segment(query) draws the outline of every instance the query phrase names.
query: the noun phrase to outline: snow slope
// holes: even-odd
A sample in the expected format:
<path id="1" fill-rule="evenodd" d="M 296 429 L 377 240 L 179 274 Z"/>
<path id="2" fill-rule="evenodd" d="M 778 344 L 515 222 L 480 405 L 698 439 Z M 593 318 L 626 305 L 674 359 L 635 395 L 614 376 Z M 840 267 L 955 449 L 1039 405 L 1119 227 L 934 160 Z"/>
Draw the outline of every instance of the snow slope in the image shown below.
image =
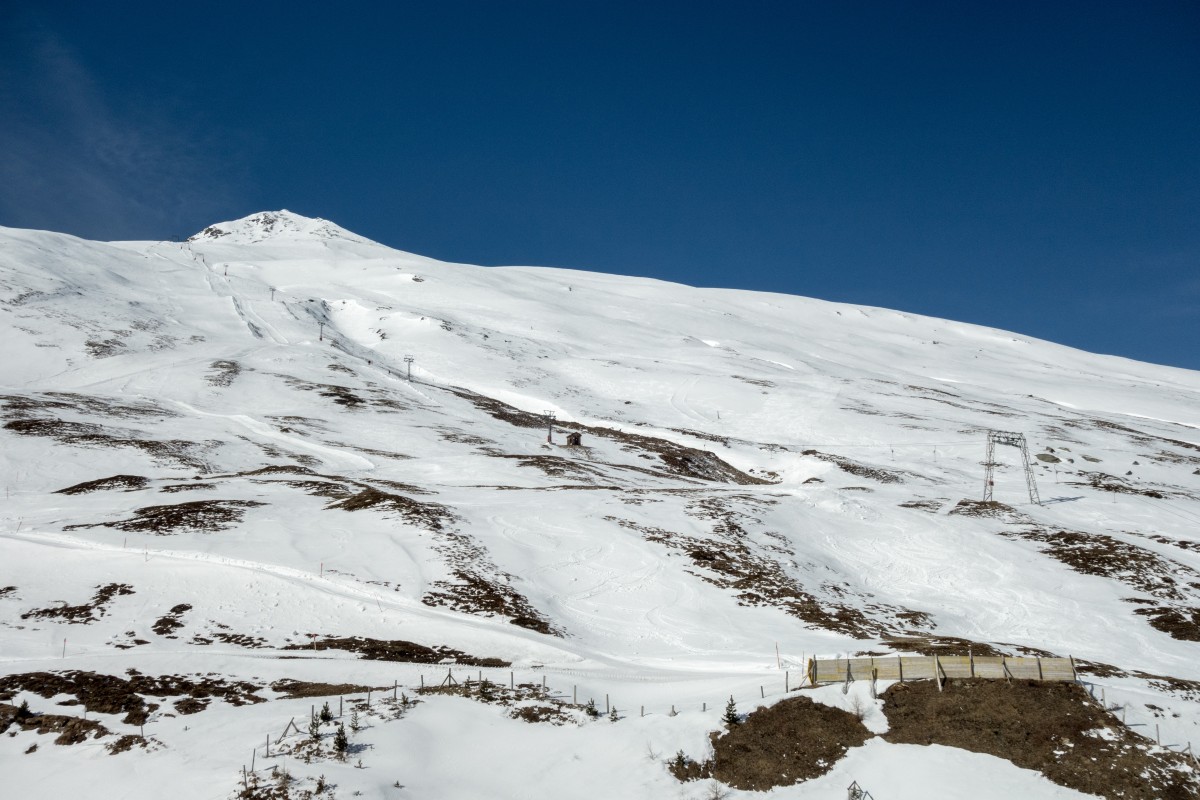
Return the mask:
<path id="1" fill-rule="evenodd" d="M 565 730 L 506 719 L 478 705 L 432 697 L 399 722 L 366 729 L 363 771 L 336 764 L 339 797 L 574 796 L 605 779 L 611 796 L 647 797 L 688 791 L 644 751 L 702 750 L 728 694 L 763 703 L 812 655 L 947 651 L 1048 652 L 1117 668 L 1091 680 L 1138 725 L 1159 725 L 1164 744 L 1199 740 L 1200 666 L 1200 374 L 1080 351 L 992 329 L 874 308 L 557 269 L 454 265 L 386 248 L 326 222 L 277 211 L 211 226 L 185 242 L 90 242 L 55 233 L 0 228 L 0 321 L 4 334 L 0 591 L 0 666 L 0 676 L 66 669 L 116 674 L 214 673 L 233 680 L 415 685 L 445 668 L 364 660 L 342 650 L 282 650 L 324 636 L 402 640 L 510 662 L 520 676 L 653 713 Z M 0 738 L 6 781 L 24 796 L 56 796 L 85 778 L 122 787 L 105 796 L 230 797 L 249 751 L 312 701 L 280 700 L 177 717 L 164 705 L 145 726 L 160 749 L 109 757 L 98 744 L 26 750 L 33 734 Z M 992 756 L 871 741 L 818 780 L 773 792 L 780 797 L 839 797 L 854 778 L 883 799 L 978 782 L 977 798 L 1082 796 Z M 1043 504 L 1030 503 L 1017 449 L 999 449 L 993 508 L 958 504 L 980 498 L 987 429 L 1026 435 Z M 97 606 L 88 623 L 34 611 L 82 605 L 109 583 L 130 587 Z M 492 775 L 464 774 L 457 752 L 491 750 Z M 70 495 L 58 490 L 120 474 L 136 478 Z M 935 781 L 888 783 L 900 764 Z M 151 629 L 181 604 L 176 628 Z M 116 734 L 140 729 L 100 715 Z M 582 432 L 583 447 L 565 447 L 566 431 Z M 546 413 L 555 414 L 553 442 L 546 442 Z M 708 708 L 666 717 L 667 706 Z"/>

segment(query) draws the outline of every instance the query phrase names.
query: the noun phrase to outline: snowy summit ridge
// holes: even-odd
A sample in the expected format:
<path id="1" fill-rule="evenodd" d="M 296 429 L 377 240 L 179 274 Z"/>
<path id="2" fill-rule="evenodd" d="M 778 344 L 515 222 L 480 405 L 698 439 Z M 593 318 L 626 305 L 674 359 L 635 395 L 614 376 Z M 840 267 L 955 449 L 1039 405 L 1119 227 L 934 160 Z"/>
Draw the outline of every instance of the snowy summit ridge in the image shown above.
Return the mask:
<path id="1" fill-rule="evenodd" d="M 213 224 L 189 238 L 189 242 L 221 239 L 224 244 L 254 244 L 278 240 L 342 239 L 360 243 L 368 243 L 366 239 L 324 219 L 306 217 L 284 209 L 277 211 L 265 211 L 252 214 L 237 220 Z"/>

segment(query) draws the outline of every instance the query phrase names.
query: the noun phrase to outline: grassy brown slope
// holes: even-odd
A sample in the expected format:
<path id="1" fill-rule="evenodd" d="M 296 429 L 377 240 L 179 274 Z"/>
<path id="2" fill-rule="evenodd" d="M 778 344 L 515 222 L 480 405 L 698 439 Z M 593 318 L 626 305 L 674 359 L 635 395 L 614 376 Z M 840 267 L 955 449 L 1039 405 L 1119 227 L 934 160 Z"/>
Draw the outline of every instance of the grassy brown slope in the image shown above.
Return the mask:
<path id="1" fill-rule="evenodd" d="M 924 745 L 939 744 L 997 756 L 1024 768 L 1039 771 L 1056 784 L 1101 797 L 1131 800 L 1179 800 L 1200 797 L 1200 792 L 1184 770 L 1183 757 L 1157 748 L 1119 724 L 1077 684 L 970 680 L 952 680 L 941 693 L 933 681 L 892 685 L 883 695 L 890 731 L 883 736 L 889 742 Z"/>

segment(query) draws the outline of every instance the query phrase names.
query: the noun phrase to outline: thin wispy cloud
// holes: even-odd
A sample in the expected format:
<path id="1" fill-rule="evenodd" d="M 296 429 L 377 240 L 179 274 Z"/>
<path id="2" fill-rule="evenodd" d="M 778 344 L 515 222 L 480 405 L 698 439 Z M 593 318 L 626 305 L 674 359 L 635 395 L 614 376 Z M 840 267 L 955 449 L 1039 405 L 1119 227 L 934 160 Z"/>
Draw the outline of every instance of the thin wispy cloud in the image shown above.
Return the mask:
<path id="1" fill-rule="evenodd" d="M 175 229 L 196 217 L 198 209 L 215 208 L 230 191 L 209 136 L 184 129 L 152 108 L 132 107 L 120 98 L 108 97 L 68 45 L 44 27 L 26 23 L 1 37 L 7 54 L 0 56 L 0 197 L 0 224 L 61 230 L 92 238 L 135 238 L 167 236 L 191 231 Z"/>

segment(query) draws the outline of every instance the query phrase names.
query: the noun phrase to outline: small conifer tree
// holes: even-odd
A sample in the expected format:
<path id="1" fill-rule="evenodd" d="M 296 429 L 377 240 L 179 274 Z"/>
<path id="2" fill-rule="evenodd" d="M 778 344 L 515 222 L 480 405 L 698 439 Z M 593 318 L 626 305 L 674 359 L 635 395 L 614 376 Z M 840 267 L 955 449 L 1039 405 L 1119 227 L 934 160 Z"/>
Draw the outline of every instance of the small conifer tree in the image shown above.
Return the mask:
<path id="1" fill-rule="evenodd" d="M 359 718 L 357 707 L 352 707 L 350 718 L 350 726 L 352 731 L 357 732 L 361 729 L 361 724 Z"/>
<path id="2" fill-rule="evenodd" d="M 614 722 L 618 721 L 619 717 L 617 708 L 614 706 L 612 706 L 608 717 L 610 722 Z"/>
<path id="3" fill-rule="evenodd" d="M 339 724 L 333 740 L 334 749 L 338 757 L 344 760 L 349 748 L 348 738 L 343 725 Z"/>
<path id="4" fill-rule="evenodd" d="M 19 720 L 25 720 L 31 717 L 32 713 L 27 700 L 22 700 L 22 701 L 16 712 L 16 718 Z"/>
<path id="5" fill-rule="evenodd" d="M 727 704 L 722 718 L 725 723 L 729 725 L 735 725 L 739 724 L 739 716 L 737 710 L 736 704 L 732 696 L 731 696 Z"/>
<path id="6" fill-rule="evenodd" d="M 328 702 L 325 702 L 319 714 L 319 719 L 322 724 L 332 722 L 333 716 Z"/>
<path id="7" fill-rule="evenodd" d="M 313 716 L 310 720 L 308 728 L 308 733 L 311 740 L 315 742 L 319 741 L 320 737 L 320 722 L 317 716 Z"/>
<path id="8" fill-rule="evenodd" d="M 590 699 L 586 705 L 584 711 L 592 719 L 599 717 L 600 713 L 596 707 L 594 699 Z"/>

